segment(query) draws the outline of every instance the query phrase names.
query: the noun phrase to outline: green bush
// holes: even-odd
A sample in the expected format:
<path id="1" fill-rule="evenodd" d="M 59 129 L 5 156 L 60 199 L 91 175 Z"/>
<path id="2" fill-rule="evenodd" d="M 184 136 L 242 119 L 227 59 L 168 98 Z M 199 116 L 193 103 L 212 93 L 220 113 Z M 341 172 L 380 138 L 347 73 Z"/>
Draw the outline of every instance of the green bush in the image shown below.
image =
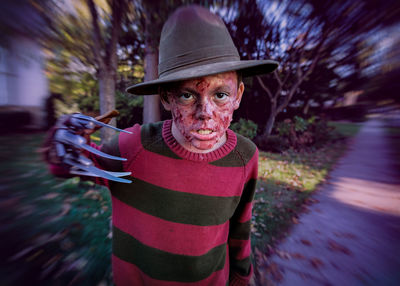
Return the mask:
<path id="1" fill-rule="evenodd" d="M 309 122 L 303 118 L 299 117 L 300 116 L 295 116 L 294 119 L 294 128 L 296 132 L 302 132 L 306 131 L 310 123 L 311 122 Z"/>
<path id="2" fill-rule="evenodd" d="M 116 108 L 120 114 L 117 119 L 117 123 L 118 127 L 122 128 L 126 128 L 131 126 L 135 123 L 139 123 L 142 117 L 143 101 L 144 101 L 143 96 L 136 96 L 126 93 L 120 91 L 116 91 Z"/>
<path id="3" fill-rule="evenodd" d="M 117 126 L 121 128 L 126 128 L 131 126 L 135 123 L 140 121 L 142 117 L 143 100 L 143 96 L 136 96 L 122 92 L 117 90 L 115 94 L 116 109 L 120 114 L 117 118 Z M 100 113 L 99 96 L 85 96 L 80 98 L 78 102 L 79 106 L 83 113 L 88 114 L 92 116 Z"/>
<path id="4" fill-rule="evenodd" d="M 94 112 L 95 113 L 99 113 L 100 109 L 99 100 L 99 96 L 83 96 L 78 99 L 78 104 L 80 109 L 85 113 L 90 113 Z"/>
<path id="5" fill-rule="evenodd" d="M 257 133 L 258 125 L 254 122 L 252 120 L 248 120 L 241 118 L 239 121 L 231 124 L 230 129 L 239 134 L 249 138 L 249 139 L 253 139 L 256 135 Z"/>
<path id="6" fill-rule="evenodd" d="M 260 135 L 255 138 L 254 141 L 258 148 L 262 150 L 267 151 L 278 153 L 282 152 L 286 150 L 290 147 L 288 141 L 284 138 L 278 135 L 270 135 L 267 137 Z"/>
<path id="7" fill-rule="evenodd" d="M 333 132 L 334 127 L 328 126 L 327 121 L 320 118 L 314 116 L 308 119 L 306 119 L 296 116 L 292 119 L 286 119 L 282 122 L 278 122 L 275 128 L 281 140 L 282 147 L 288 146 L 294 149 L 302 149 L 306 147 L 311 146 L 319 147 L 321 146 L 334 137 Z"/>

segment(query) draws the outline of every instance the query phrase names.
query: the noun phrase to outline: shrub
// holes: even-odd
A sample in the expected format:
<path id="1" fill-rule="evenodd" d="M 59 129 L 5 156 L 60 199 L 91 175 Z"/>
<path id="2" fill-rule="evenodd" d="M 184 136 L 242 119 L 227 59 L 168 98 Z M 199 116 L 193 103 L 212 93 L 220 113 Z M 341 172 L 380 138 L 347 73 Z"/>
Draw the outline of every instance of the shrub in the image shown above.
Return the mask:
<path id="1" fill-rule="evenodd" d="M 79 108 L 86 114 L 89 113 L 99 113 L 100 109 L 99 98 L 99 96 L 83 96 L 78 99 Z"/>
<path id="2" fill-rule="evenodd" d="M 142 119 L 143 107 L 143 100 L 144 102 L 143 96 L 136 96 L 118 91 L 116 91 L 116 108 L 120 114 L 117 118 L 117 124 L 119 128 L 126 128 L 131 126 L 135 123 L 140 123 Z"/>
<path id="3" fill-rule="evenodd" d="M 239 121 L 232 124 L 231 123 L 230 129 L 236 132 L 237 133 L 249 138 L 249 139 L 253 139 L 255 137 L 257 133 L 258 125 L 254 122 L 252 120 L 248 120 L 241 118 Z"/>
<path id="4" fill-rule="evenodd" d="M 294 149 L 298 150 L 310 146 L 320 147 L 322 145 L 333 138 L 333 132 L 334 127 L 328 126 L 327 121 L 317 117 L 313 116 L 307 120 L 298 116 L 294 116 L 293 120 L 289 119 L 285 119 L 284 121 L 277 123 L 276 128 L 275 128 L 282 142 L 286 143 L 286 145 Z M 284 143 L 282 147 L 286 147 Z"/>
<path id="5" fill-rule="evenodd" d="M 279 153 L 284 151 L 288 149 L 289 147 L 288 140 L 278 135 L 270 135 L 267 137 L 260 135 L 255 138 L 254 141 L 258 148 L 262 150 L 267 151 Z"/>

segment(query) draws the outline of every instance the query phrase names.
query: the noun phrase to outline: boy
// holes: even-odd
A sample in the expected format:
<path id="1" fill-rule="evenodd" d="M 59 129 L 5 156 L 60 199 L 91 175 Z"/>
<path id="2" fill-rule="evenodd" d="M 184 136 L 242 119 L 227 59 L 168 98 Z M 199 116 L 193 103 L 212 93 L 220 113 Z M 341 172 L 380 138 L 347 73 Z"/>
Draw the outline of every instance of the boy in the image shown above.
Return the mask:
<path id="1" fill-rule="evenodd" d="M 110 187 L 112 198 L 113 243 L 113 274 L 116 285 L 247 285 L 251 277 L 250 246 L 251 203 L 254 195 L 257 176 L 258 150 L 252 142 L 228 129 L 234 112 L 239 106 L 244 89 L 241 77 L 271 72 L 278 66 L 274 61 L 240 61 L 238 53 L 222 20 L 207 10 L 198 6 L 187 6 L 176 11 L 165 24 L 161 33 L 158 79 L 129 87 L 126 91 L 138 95 L 159 93 L 164 107 L 172 113 L 172 120 L 127 128 L 132 134 L 121 133 L 110 142 L 101 147 L 101 151 L 116 156 L 126 158 L 124 162 L 110 160 L 87 154 L 95 163 L 98 168 L 119 172 L 131 172 L 132 183 L 127 184 L 101 179 L 96 180 Z"/>

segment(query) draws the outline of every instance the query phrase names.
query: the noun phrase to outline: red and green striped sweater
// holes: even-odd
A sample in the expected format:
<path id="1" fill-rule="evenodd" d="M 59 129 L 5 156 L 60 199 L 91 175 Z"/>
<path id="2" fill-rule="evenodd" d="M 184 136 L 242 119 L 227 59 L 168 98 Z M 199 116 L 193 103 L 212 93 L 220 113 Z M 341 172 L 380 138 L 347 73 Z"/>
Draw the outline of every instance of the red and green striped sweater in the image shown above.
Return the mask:
<path id="1" fill-rule="evenodd" d="M 252 273 L 250 258 L 250 229 L 252 202 L 254 194 L 257 175 L 258 151 L 255 145 L 249 140 L 228 130 L 226 143 L 217 150 L 204 154 L 188 152 L 173 137 L 171 131 L 172 121 L 167 121 L 129 128 L 133 134 L 120 133 L 108 144 L 101 147 L 104 152 L 126 158 L 126 163 L 91 157 L 101 169 L 116 171 L 131 171 L 133 183 L 125 184 L 108 181 L 97 182 L 105 184 L 109 187 L 112 197 L 113 249 L 112 260 L 115 285 L 247 285 Z"/>

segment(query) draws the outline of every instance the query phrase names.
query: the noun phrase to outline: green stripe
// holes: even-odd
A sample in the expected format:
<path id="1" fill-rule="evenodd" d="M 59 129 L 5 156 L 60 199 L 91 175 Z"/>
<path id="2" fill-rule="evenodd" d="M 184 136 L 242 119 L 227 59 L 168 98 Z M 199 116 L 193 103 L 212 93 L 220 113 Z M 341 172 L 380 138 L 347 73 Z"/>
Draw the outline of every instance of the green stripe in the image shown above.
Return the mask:
<path id="1" fill-rule="evenodd" d="M 231 223 L 230 232 L 230 236 L 228 237 L 235 239 L 245 240 L 249 239 L 250 235 L 251 226 L 251 222 L 249 219 L 249 221 L 242 223 L 234 222 L 236 223 Z"/>
<path id="2" fill-rule="evenodd" d="M 158 122 L 154 123 L 146 124 L 141 126 L 141 141 L 143 148 L 149 151 L 171 158 L 176 159 L 182 159 L 172 151 L 166 144 L 163 139 L 162 134 L 162 128 L 163 122 Z"/>
<path id="3" fill-rule="evenodd" d="M 251 159 L 256 151 L 256 145 L 250 140 L 236 133 L 237 139 L 237 143 L 235 148 L 227 156 L 215 161 L 209 163 L 216 166 L 225 167 L 242 167 L 246 165 Z"/>
<path id="4" fill-rule="evenodd" d="M 125 261 L 133 264 L 139 267 L 146 274 L 155 279 L 167 281 L 188 282 L 195 282 L 206 278 L 216 271 L 223 269 L 225 265 L 226 249 L 226 243 L 212 249 L 207 253 L 201 256 L 191 256 L 174 254 L 144 245 L 134 238 L 118 229 L 114 225 L 113 230 L 113 254 Z"/>
<path id="5" fill-rule="evenodd" d="M 133 178 L 133 182 L 128 186 L 125 184 L 114 184 L 112 190 L 112 195 L 127 204 L 141 211 L 165 220 L 179 223 L 205 226 L 222 224 L 231 218 L 241 198 L 237 196 L 228 197 L 208 196 L 174 191 L 147 183 L 136 178 Z"/>
<path id="6" fill-rule="evenodd" d="M 122 161 L 113 160 L 104 158 L 105 157 L 97 156 L 96 155 L 96 159 L 98 162 L 102 167 L 102 169 L 107 171 L 122 172 L 123 168 Z M 119 147 L 119 134 L 117 134 L 107 143 L 106 143 L 102 146 L 101 151 L 110 155 L 121 157 Z"/>
<path id="7" fill-rule="evenodd" d="M 230 267 L 233 271 L 237 272 L 241 275 L 243 276 L 247 276 L 249 274 L 251 259 L 250 261 L 250 257 L 240 260 L 233 259 L 231 255 L 230 257 Z"/>
<path id="8" fill-rule="evenodd" d="M 241 204 L 242 202 L 245 203 L 252 202 L 254 198 L 255 194 L 257 179 L 251 179 L 245 184 L 241 200 Z"/>

